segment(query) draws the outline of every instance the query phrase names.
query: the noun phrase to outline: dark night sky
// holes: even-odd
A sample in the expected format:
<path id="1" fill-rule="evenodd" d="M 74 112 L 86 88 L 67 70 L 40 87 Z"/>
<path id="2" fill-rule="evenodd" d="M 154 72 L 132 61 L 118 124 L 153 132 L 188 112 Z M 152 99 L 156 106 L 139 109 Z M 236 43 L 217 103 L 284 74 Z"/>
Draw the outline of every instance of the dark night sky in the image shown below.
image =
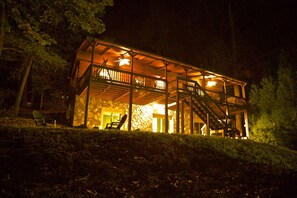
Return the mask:
<path id="1" fill-rule="evenodd" d="M 230 59 L 231 50 L 230 33 L 228 19 L 228 0 L 178 0 L 174 1 L 164 0 L 114 0 L 114 6 L 107 9 L 105 20 L 107 31 L 101 36 L 105 39 L 110 39 L 117 43 L 156 53 L 188 63 L 203 67 L 214 71 L 217 70 L 221 73 L 231 74 L 227 70 Z M 297 2 L 293 0 L 233 0 L 233 10 L 236 33 L 236 39 L 238 50 L 238 68 L 246 73 L 241 76 L 244 80 L 248 80 L 259 77 L 259 73 L 268 73 L 274 71 L 277 66 L 278 55 L 281 49 L 297 49 Z M 153 46 L 159 43 L 168 43 L 167 48 L 156 50 Z"/>

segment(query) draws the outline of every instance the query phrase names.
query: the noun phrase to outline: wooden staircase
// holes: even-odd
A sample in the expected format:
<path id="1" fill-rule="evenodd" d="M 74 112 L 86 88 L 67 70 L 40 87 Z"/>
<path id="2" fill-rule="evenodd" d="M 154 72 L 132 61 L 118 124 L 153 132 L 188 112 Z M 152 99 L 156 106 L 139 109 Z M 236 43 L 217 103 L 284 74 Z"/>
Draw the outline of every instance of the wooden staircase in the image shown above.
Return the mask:
<path id="1" fill-rule="evenodd" d="M 204 123 L 207 123 L 208 116 L 209 118 L 209 126 L 211 130 L 215 130 L 226 129 L 228 116 L 226 114 L 224 110 L 220 108 L 217 104 L 205 91 L 196 81 L 194 81 L 182 78 L 178 78 L 179 84 L 180 85 L 178 91 L 180 95 L 180 98 L 184 100 L 185 102 L 191 109 Z"/>

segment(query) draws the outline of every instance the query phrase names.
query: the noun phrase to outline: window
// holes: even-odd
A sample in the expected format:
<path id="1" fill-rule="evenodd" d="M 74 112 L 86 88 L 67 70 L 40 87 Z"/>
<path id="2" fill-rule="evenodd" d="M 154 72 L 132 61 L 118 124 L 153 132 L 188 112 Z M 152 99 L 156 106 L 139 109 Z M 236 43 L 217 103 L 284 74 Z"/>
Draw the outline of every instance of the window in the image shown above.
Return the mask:
<path id="1" fill-rule="evenodd" d="M 159 118 L 153 118 L 153 132 L 165 132 L 165 119 Z"/>
<path id="2" fill-rule="evenodd" d="M 122 117 L 124 114 L 123 112 L 119 111 L 115 111 L 107 109 L 103 109 L 102 112 L 102 116 L 101 114 L 102 118 L 101 127 L 103 129 L 105 129 L 107 123 L 115 122 L 120 121 Z"/>
<path id="3" fill-rule="evenodd" d="M 153 132 L 165 132 L 165 115 L 161 114 L 153 114 Z M 169 116 L 168 119 L 168 132 L 171 133 L 173 132 L 174 122 L 173 124 L 172 116 Z"/>

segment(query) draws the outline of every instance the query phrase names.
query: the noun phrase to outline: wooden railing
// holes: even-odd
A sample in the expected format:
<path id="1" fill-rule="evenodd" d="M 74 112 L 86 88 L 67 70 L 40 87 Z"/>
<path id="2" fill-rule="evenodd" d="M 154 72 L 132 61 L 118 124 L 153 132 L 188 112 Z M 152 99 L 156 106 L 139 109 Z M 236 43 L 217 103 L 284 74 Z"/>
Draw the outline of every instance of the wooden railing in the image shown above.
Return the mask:
<path id="1" fill-rule="evenodd" d="M 93 67 L 92 74 L 92 81 L 95 82 L 101 82 L 115 84 L 126 86 L 131 86 L 138 89 L 145 89 L 153 91 L 164 92 L 165 92 L 166 86 L 166 80 L 159 78 L 157 78 L 140 74 L 133 73 L 126 71 L 111 68 L 103 66 L 94 65 Z M 132 76 L 132 84 L 131 81 L 131 74 Z"/>
<path id="2" fill-rule="evenodd" d="M 197 90 L 200 94 L 202 96 L 206 93 L 213 101 L 219 104 L 222 104 L 232 106 L 245 107 L 246 105 L 246 99 L 241 97 L 229 95 L 221 91 L 215 91 L 204 89 L 195 81 L 189 80 L 190 79 L 179 78 L 179 88 L 177 89 L 183 89 L 182 84 L 188 84 L 189 86 L 193 86 L 197 83 L 196 87 Z"/>
<path id="3" fill-rule="evenodd" d="M 218 103 L 223 104 L 225 104 L 233 106 L 245 106 L 246 104 L 246 99 L 241 97 L 229 95 L 224 93 L 224 92 L 208 90 L 205 90 L 205 91 L 212 99 Z"/>

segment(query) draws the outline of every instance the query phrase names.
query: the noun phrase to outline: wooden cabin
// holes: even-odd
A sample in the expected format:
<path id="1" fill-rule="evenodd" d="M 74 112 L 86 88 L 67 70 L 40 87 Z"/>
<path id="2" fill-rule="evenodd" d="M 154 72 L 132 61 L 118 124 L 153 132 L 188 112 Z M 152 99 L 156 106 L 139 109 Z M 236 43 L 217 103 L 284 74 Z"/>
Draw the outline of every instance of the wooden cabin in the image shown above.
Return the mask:
<path id="1" fill-rule="evenodd" d="M 77 51 L 75 63 L 72 72 L 71 87 L 73 96 L 70 111 L 72 126 L 78 126 L 82 125 L 91 128 L 105 129 L 106 124 L 120 119 L 126 113 L 128 117 L 121 129 L 131 131 L 135 130 L 146 131 L 172 133 L 199 134 L 206 135 L 217 134 L 224 136 L 230 128 L 236 128 L 243 137 L 249 137 L 246 95 L 245 97 L 245 82 L 212 72 L 201 68 L 164 57 L 94 38 L 88 37 L 81 45 Z"/>

